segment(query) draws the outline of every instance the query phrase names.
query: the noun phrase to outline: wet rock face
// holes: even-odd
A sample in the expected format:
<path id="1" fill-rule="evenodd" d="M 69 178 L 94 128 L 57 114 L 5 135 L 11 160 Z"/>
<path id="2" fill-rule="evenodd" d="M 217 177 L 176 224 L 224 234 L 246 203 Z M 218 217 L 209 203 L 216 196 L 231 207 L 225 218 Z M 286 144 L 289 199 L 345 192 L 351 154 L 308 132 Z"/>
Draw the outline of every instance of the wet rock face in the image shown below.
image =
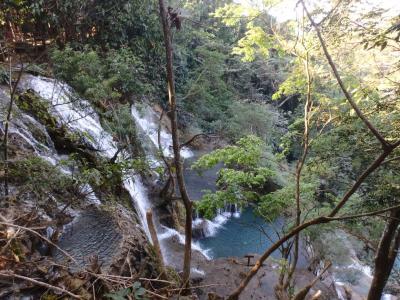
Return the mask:
<path id="1" fill-rule="evenodd" d="M 103 268 L 108 268 L 111 264 L 112 258 L 122 239 L 122 235 L 115 221 L 109 213 L 95 210 L 83 213 L 82 215 L 78 216 L 76 220 L 67 226 L 66 232 L 60 238 L 58 245 L 64 250 L 77 260 L 79 264 L 83 267 L 88 263 L 90 257 L 97 256 Z M 55 254 L 55 259 L 62 262 L 65 258 L 58 250 Z"/>
<path id="2" fill-rule="evenodd" d="M 12 121 L 9 125 L 8 140 L 8 155 L 10 159 L 26 157 L 35 153 L 44 153 L 52 148 L 52 143 L 50 138 L 47 134 L 46 129 L 34 119 L 20 111 L 15 102 L 12 108 Z M 7 87 L 0 86 L 0 116 L 3 120 L 6 119 L 7 110 L 10 103 L 10 97 L 7 91 Z M 4 121 L 0 126 L 0 138 L 4 139 Z"/>
<path id="3" fill-rule="evenodd" d="M 71 224 L 67 225 L 66 229 L 59 239 L 58 246 L 68 253 L 78 261 L 79 266 L 69 263 L 73 272 L 77 271 L 81 268 L 87 268 L 93 261 L 93 257 L 101 267 L 101 271 L 105 273 L 131 276 L 131 272 L 149 275 L 155 272 L 156 265 L 152 254 L 152 250 L 148 243 L 146 236 L 141 228 L 135 221 L 135 216 L 123 207 L 118 205 L 113 211 L 102 211 L 95 209 L 82 212 Z M 54 259 L 61 264 L 66 263 L 67 258 L 60 251 L 54 250 Z"/>

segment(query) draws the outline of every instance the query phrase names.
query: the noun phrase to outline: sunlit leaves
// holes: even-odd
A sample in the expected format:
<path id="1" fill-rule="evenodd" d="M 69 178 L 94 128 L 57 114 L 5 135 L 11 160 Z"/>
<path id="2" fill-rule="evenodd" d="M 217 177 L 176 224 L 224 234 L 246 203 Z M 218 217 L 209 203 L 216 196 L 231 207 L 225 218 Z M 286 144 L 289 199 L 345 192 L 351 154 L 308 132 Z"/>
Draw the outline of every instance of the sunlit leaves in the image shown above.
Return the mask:
<path id="1" fill-rule="evenodd" d="M 203 156 L 197 161 L 193 164 L 192 168 L 197 169 L 203 169 L 210 168 L 221 162 L 228 167 L 237 166 L 256 167 L 258 162 L 260 161 L 263 149 L 263 143 L 261 139 L 253 135 L 252 135 L 242 138 L 234 145 L 228 146 L 224 148 L 216 150 L 210 153 Z"/>
<path id="2" fill-rule="evenodd" d="M 249 20 L 253 19 L 261 13 L 259 11 L 250 7 L 246 7 L 240 4 L 225 4 L 225 6 L 219 8 L 213 13 L 210 15 L 216 18 L 221 18 L 222 23 L 228 26 L 236 26 L 242 22 L 242 20 L 248 18 Z"/>
<path id="3" fill-rule="evenodd" d="M 232 48 L 234 54 L 242 55 L 244 61 L 252 61 L 256 58 L 256 53 L 260 53 L 263 57 L 268 57 L 270 48 L 274 48 L 275 42 L 273 36 L 266 34 L 264 30 L 260 27 L 250 25 L 244 37 L 239 40 L 237 47 Z"/>
<path id="4" fill-rule="evenodd" d="M 248 136 L 239 140 L 236 145 L 228 146 L 222 149 L 216 150 L 209 154 L 203 156 L 194 164 L 194 168 L 199 169 L 210 168 L 221 162 L 225 165 L 218 173 L 217 185 L 218 189 L 215 193 L 209 192 L 205 194 L 200 202 L 196 203 L 196 207 L 201 214 L 208 218 L 214 217 L 218 209 L 223 207 L 228 204 L 236 204 L 240 206 L 248 204 L 250 202 L 258 202 L 261 197 L 263 197 L 263 192 L 266 184 L 275 177 L 275 172 L 269 167 L 263 165 L 262 156 L 265 150 L 265 145 L 260 139 L 255 136 Z"/>

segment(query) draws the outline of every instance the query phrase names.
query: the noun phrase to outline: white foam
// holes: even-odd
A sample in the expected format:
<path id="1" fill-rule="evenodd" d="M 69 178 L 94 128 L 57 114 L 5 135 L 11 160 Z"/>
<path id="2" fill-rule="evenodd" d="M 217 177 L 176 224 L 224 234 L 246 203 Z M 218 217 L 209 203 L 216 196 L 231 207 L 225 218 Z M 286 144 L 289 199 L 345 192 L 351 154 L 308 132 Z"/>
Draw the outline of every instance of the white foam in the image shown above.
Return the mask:
<path id="1" fill-rule="evenodd" d="M 175 237 L 177 238 L 179 243 L 183 245 L 185 245 L 185 235 L 180 233 L 177 230 L 163 226 L 162 227 L 165 231 L 161 233 L 158 235 L 159 240 L 163 240 L 168 239 Z M 203 254 L 203 255 L 206 259 L 211 260 L 210 254 L 209 256 L 210 249 L 203 249 L 198 242 L 192 242 L 192 249 L 197 251 Z"/>
<path id="2" fill-rule="evenodd" d="M 197 268 L 191 268 L 191 273 L 194 274 L 198 274 L 202 276 L 205 276 L 205 271 L 202 270 Z"/>
<path id="3" fill-rule="evenodd" d="M 27 75 L 27 78 L 24 82 L 25 87 L 32 89 L 42 97 L 52 103 L 53 113 L 60 117 L 62 123 L 67 125 L 71 130 L 81 133 L 87 142 L 96 149 L 100 150 L 100 154 L 108 158 L 112 158 L 118 150 L 111 135 L 102 128 L 98 114 L 93 110 L 88 102 L 82 99 L 75 101 L 72 90 L 67 84 L 59 82 L 53 79 L 37 76 Z M 128 191 L 138 212 L 140 220 L 147 235 L 150 237 L 146 219 L 146 211 L 150 206 L 146 189 L 138 175 L 130 175 L 124 182 L 124 186 Z M 100 201 L 96 196 L 91 195 L 90 201 L 98 204 Z M 52 157 L 46 159 L 53 163 L 60 159 Z M 76 102 L 80 102 L 78 107 Z M 120 154 L 119 159 L 123 159 Z"/>
<path id="4" fill-rule="evenodd" d="M 362 265 L 358 260 L 354 259 L 352 259 L 353 261 L 353 263 L 348 266 L 346 266 L 346 268 L 359 270 L 360 271 L 365 275 L 370 278 L 373 278 L 372 271 L 370 267 L 366 265 Z"/>
<path id="5" fill-rule="evenodd" d="M 157 121 L 156 114 L 150 107 L 145 107 L 144 112 L 146 113 L 141 114 L 135 106 L 132 106 L 131 111 L 133 117 L 137 125 L 139 125 L 142 130 L 150 139 L 155 147 L 158 149 L 158 131 L 159 125 Z M 171 134 L 166 131 L 165 128 L 161 127 L 160 134 L 160 145 L 164 155 L 168 157 L 173 157 L 172 144 L 172 139 Z M 183 147 L 180 153 L 183 158 L 188 158 L 193 156 L 193 152 L 187 147 Z"/>

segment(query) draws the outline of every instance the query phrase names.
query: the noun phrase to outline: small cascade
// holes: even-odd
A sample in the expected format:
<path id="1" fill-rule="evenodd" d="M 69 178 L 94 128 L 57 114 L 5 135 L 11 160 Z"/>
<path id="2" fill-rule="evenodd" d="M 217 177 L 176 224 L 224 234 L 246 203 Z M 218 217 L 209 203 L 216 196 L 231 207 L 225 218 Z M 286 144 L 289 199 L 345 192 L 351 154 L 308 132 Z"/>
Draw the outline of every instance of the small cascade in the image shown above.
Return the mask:
<path id="1" fill-rule="evenodd" d="M 36 120 L 19 109 L 14 104 L 13 108 L 13 112 L 16 117 L 11 121 L 9 129 L 9 134 L 19 136 L 22 140 L 26 142 L 29 147 L 38 155 L 44 158 L 53 156 L 54 152 L 55 152 L 53 143 L 44 126 Z M 0 101 L 2 106 L 8 105 L 9 101 L 9 95 L 0 88 L 0 99 L 3 101 Z M 0 124 L 1 129 L 4 133 L 4 124 L 2 121 Z M 35 137 L 32 131 L 33 127 L 37 133 Z M 39 142 L 37 136 L 41 136 L 42 142 Z M 5 107 L 2 107 L 1 111 L 6 111 Z M 1 116 L 4 118 L 6 116 Z"/>
<path id="2" fill-rule="evenodd" d="M 158 150 L 158 137 L 159 121 L 159 117 L 150 107 L 146 105 L 139 111 L 136 107 L 132 105 L 131 112 L 134 119 L 140 130 L 149 138 L 153 145 Z M 167 157 L 172 157 L 173 155 L 171 134 L 166 131 L 166 129 L 161 126 L 160 133 L 160 145 L 164 155 Z M 187 147 L 183 147 L 181 150 L 181 156 L 184 158 L 188 158 L 193 156 L 193 152 Z"/>
<path id="3" fill-rule="evenodd" d="M 66 84 L 52 79 L 39 76 L 25 75 L 20 84 L 26 89 L 32 89 L 44 99 L 50 102 L 52 106 L 52 112 L 63 124 L 67 125 L 71 131 L 81 133 L 84 135 L 86 142 L 90 144 L 94 149 L 98 149 L 107 157 L 112 157 L 116 151 L 116 147 L 110 134 L 105 131 L 101 125 L 97 114 L 86 100 L 77 98 L 72 89 Z"/>
<path id="4" fill-rule="evenodd" d="M 160 119 L 158 114 L 148 105 L 142 105 L 140 109 L 132 105 L 131 112 L 133 117 L 144 139 L 147 139 L 147 144 L 150 143 L 153 150 L 153 155 L 149 155 L 149 159 L 155 164 L 159 164 L 155 154 L 158 149 L 158 134 Z M 193 222 L 193 230 L 202 232 L 198 235 L 204 237 L 212 236 L 226 223 L 229 218 L 233 217 L 237 218 L 240 217 L 240 210 L 237 204 L 226 204 L 224 208 L 219 210 L 216 217 L 212 220 L 209 220 L 202 218 L 197 214 Z M 168 157 L 172 157 L 172 140 L 171 135 L 164 127 L 166 126 L 161 126 L 160 131 L 160 145 L 164 155 Z M 186 159 L 196 156 L 195 155 L 192 150 L 185 146 L 181 151 L 181 156 Z"/>
<path id="5" fill-rule="evenodd" d="M 36 155 L 54 166 L 58 166 L 63 174 L 71 174 L 71 170 L 66 167 L 60 167 L 59 163 L 64 157 L 60 156 L 55 149 L 54 144 L 45 127 L 38 121 L 22 111 L 15 105 L 13 108 L 14 113 L 17 117 L 10 123 L 9 134 L 17 136 L 27 143 Z M 86 195 L 86 200 L 90 203 L 97 205 L 101 203 L 94 193 L 92 187 L 85 183 L 81 188 L 82 193 Z M 9 101 L 8 96 L 0 89 L 0 98 L 7 99 L 7 103 Z M 4 131 L 1 123 L 0 127 Z"/>
<path id="6" fill-rule="evenodd" d="M 177 238 L 180 244 L 184 245 L 185 243 L 185 235 L 180 233 L 176 230 L 165 226 L 162 226 L 163 232 L 158 235 L 160 242 L 173 238 Z M 192 249 L 197 251 L 203 254 L 203 255 L 206 259 L 210 260 L 211 258 L 209 254 L 210 249 L 203 249 L 198 242 L 192 242 Z M 164 243 L 161 243 L 163 254 L 168 260 L 168 253 L 167 249 L 165 249 Z"/>
<path id="7" fill-rule="evenodd" d="M 151 242 L 150 234 L 147 222 L 146 216 L 146 212 L 151 206 L 148 198 L 147 191 L 143 183 L 141 178 L 137 175 L 133 175 L 133 176 L 129 178 L 124 181 L 124 186 L 128 191 L 130 195 L 134 201 L 136 209 L 138 210 L 138 214 L 140 214 L 141 222 L 143 226 L 147 236 Z"/>
<path id="8" fill-rule="evenodd" d="M 215 236 L 218 230 L 222 228 L 224 224 L 228 221 L 228 219 L 233 217 L 238 219 L 240 216 L 240 209 L 237 204 L 228 204 L 222 209 L 218 209 L 217 215 L 211 220 L 208 220 L 201 217 L 198 212 L 195 212 L 195 217 L 193 221 L 193 229 L 201 233 L 198 234 L 202 237 L 210 237 Z"/>
<path id="9" fill-rule="evenodd" d="M 59 120 L 74 132 L 81 133 L 87 143 L 95 149 L 99 150 L 100 154 L 108 158 L 112 158 L 117 151 L 117 148 L 113 140 L 111 135 L 102 128 L 99 117 L 87 101 L 77 98 L 70 87 L 66 84 L 55 80 L 39 76 L 26 75 L 22 79 L 20 83 L 23 88 L 33 90 L 43 98 L 52 104 L 52 113 L 57 116 Z M 150 206 L 145 187 L 142 182 L 139 176 L 133 175 L 124 181 L 124 186 L 128 191 L 137 210 L 140 220 L 147 235 L 150 237 L 146 219 L 146 211 Z M 122 160 L 122 152 L 118 158 Z"/>

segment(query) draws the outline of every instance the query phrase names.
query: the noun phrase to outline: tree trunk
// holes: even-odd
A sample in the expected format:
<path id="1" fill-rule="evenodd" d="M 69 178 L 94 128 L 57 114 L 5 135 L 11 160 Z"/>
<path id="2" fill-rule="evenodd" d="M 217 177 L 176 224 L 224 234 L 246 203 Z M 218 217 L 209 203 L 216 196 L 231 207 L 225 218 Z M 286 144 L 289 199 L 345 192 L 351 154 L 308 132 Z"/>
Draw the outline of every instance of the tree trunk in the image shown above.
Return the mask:
<path id="1" fill-rule="evenodd" d="M 174 162 L 178 185 L 185 208 L 186 215 L 185 230 L 185 244 L 183 270 L 183 287 L 187 288 L 189 285 L 190 267 L 191 259 L 192 224 L 192 203 L 187 192 L 183 175 L 183 169 L 180 154 L 179 136 L 178 131 L 176 105 L 176 100 L 173 67 L 173 54 L 171 34 L 170 27 L 164 2 L 163 0 L 159 0 L 159 4 L 162 27 L 163 27 L 164 39 L 166 54 L 166 61 L 167 77 L 169 100 L 169 114 L 171 122 L 171 126 L 174 157 Z"/>
<path id="2" fill-rule="evenodd" d="M 160 267 L 160 272 L 164 273 L 165 275 L 165 270 L 163 257 L 162 254 L 161 249 L 157 235 L 154 223 L 153 222 L 153 216 L 152 211 L 150 208 L 146 213 L 146 217 L 151 237 L 155 251 L 159 259 Z"/>
<path id="3" fill-rule="evenodd" d="M 394 144 L 390 148 L 379 155 L 371 164 L 360 176 L 357 180 L 352 186 L 346 193 L 335 207 L 331 211 L 328 216 L 322 216 L 303 223 L 301 225 L 294 228 L 287 234 L 281 238 L 276 242 L 268 249 L 264 252 L 254 266 L 248 273 L 236 289 L 228 296 L 227 300 L 237 300 L 242 292 L 247 286 L 250 281 L 255 275 L 261 267 L 263 262 L 277 249 L 283 244 L 300 232 L 305 229 L 311 226 L 322 224 L 330 222 L 347 202 L 353 194 L 357 191 L 360 186 L 369 175 L 377 169 L 391 152 L 400 145 L 400 140 Z"/>
<path id="4" fill-rule="evenodd" d="M 400 209 L 391 212 L 384 231 L 381 238 L 376 254 L 375 258 L 374 275 L 371 286 L 369 291 L 367 300 L 380 300 L 385 286 L 392 270 L 394 263 L 396 259 L 400 244 Z"/>
<path id="5" fill-rule="evenodd" d="M 7 111 L 6 119 L 4 123 L 4 127 L 3 148 L 4 170 L 4 194 L 6 197 L 9 195 L 8 176 L 8 140 L 9 124 L 11 120 L 12 114 L 13 105 L 15 97 L 16 90 L 22 75 L 23 69 L 23 65 L 21 61 L 21 65 L 16 82 L 13 85 L 12 74 L 12 60 L 10 55 L 9 61 L 10 61 L 9 85 L 10 95 L 10 102 Z"/>

